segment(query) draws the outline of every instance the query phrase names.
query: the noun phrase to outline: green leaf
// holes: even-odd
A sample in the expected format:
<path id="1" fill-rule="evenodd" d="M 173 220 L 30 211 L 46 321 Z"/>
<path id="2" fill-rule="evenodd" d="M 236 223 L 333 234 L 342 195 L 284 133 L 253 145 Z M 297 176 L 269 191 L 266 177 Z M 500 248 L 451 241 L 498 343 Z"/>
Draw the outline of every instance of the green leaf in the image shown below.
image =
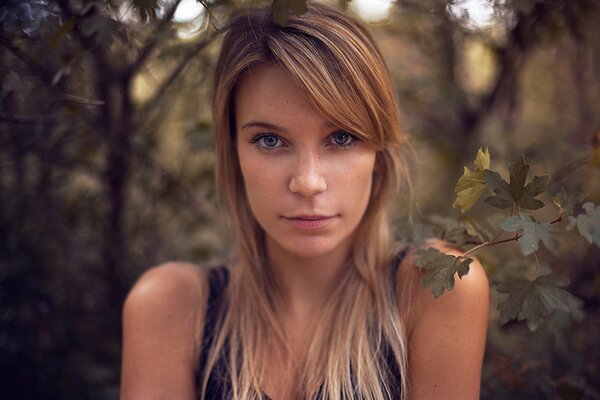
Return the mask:
<path id="1" fill-rule="evenodd" d="M 434 214 L 428 217 L 428 223 L 434 228 L 434 236 L 458 245 L 466 244 L 472 238 L 466 233 L 466 228 L 453 218 L 447 218 Z"/>
<path id="2" fill-rule="evenodd" d="M 490 164 L 490 158 L 489 149 L 486 148 L 485 152 L 480 148 L 477 153 L 474 163 L 475 169 L 474 171 L 465 166 L 464 169 L 464 174 L 459 179 L 454 190 L 457 195 L 457 197 L 453 205 L 454 208 L 460 208 L 462 213 L 467 211 L 472 208 L 486 188 L 486 181 L 483 174 L 484 170 L 488 169 Z"/>
<path id="3" fill-rule="evenodd" d="M 529 255 L 539 249 L 539 241 L 541 240 L 548 249 L 555 253 L 559 244 L 552 234 L 553 230 L 551 225 L 548 223 L 536 222 L 531 215 L 523 213 L 522 215 L 509 217 L 501 224 L 501 228 L 505 231 L 512 232 L 522 231 L 522 235 L 518 240 L 518 242 L 524 255 Z"/>
<path id="4" fill-rule="evenodd" d="M 424 270 L 429 271 L 423 278 L 421 283 L 423 287 L 431 287 L 433 296 L 436 298 L 443 294 L 444 290 L 453 290 L 454 286 L 454 275 L 457 273 L 460 279 L 469 272 L 469 266 L 472 261 L 472 258 L 464 258 L 446 254 L 432 248 L 418 250 L 416 254 L 419 257 L 416 262 L 416 265 Z"/>
<path id="5" fill-rule="evenodd" d="M 497 208 L 504 209 L 511 207 L 515 205 L 521 209 L 536 210 L 543 207 L 544 203 L 541 200 L 534 198 L 545 191 L 550 175 L 545 175 L 540 177 L 536 176 L 525 186 L 526 180 L 529 169 L 529 165 L 525 163 L 524 157 L 522 154 L 517 161 L 509 164 L 510 183 L 507 183 L 497 172 L 493 171 L 485 170 L 484 175 L 487 185 L 494 191 L 495 195 L 486 198 L 485 202 Z"/>
<path id="6" fill-rule="evenodd" d="M 582 214 L 577 215 L 577 217 L 569 216 L 569 223 L 566 229 L 571 230 L 576 226 L 580 234 L 587 239 L 590 244 L 593 243 L 600 247 L 600 206 L 595 206 L 592 202 L 588 202 L 582 205 L 587 214 Z"/>
<path id="7" fill-rule="evenodd" d="M 538 277 L 533 281 L 523 279 L 511 281 L 498 286 L 497 291 L 501 293 L 507 293 L 508 297 L 497 306 L 500 313 L 500 322 L 503 324 L 513 319 L 520 321 L 525 320 L 530 330 L 534 331 L 538 328 L 545 317 L 555 310 L 571 311 L 572 305 L 576 303 L 574 296 L 560 288 L 569 284 L 569 279 L 555 274 L 549 274 Z"/>
<path id="8" fill-rule="evenodd" d="M 287 23 L 289 17 L 289 13 L 291 12 L 297 15 L 301 15 L 307 11 L 306 0 L 273 0 L 272 7 L 272 11 L 274 19 L 277 24 L 284 27 Z"/>

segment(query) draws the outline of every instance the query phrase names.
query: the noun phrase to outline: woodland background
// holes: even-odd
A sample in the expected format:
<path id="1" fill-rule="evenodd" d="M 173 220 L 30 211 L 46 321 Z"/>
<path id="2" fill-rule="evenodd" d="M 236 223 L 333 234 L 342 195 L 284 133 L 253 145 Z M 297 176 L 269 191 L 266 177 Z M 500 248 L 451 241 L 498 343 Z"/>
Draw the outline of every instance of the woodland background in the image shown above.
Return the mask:
<path id="1" fill-rule="evenodd" d="M 204 265 L 227 254 L 227 239 L 214 197 L 213 133 L 209 107 L 211 74 L 228 15 L 247 4 L 271 5 L 272 1 L 200 1 L 206 10 L 194 18 L 174 18 L 177 6 L 190 1 L 169 0 L 8 0 L 0 7 L 0 397 L 8 399 L 118 399 L 120 364 L 120 314 L 125 295 L 137 278 L 149 267 L 174 258 Z M 461 0 L 398 0 L 380 22 L 365 21 L 382 49 L 396 84 L 406 127 L 415 147 L 410 161 L 415 185 L 413 201 L 407 194 L 398 200 L 397 237 L 417 242 L 431 233 L 460 243 L 460 211 L 452 207 L 456 182 L 479 148 L 489 146 L 494 167 L 505 172 L 507 163 L 524 154 L 534 174 L 552 173 L 548 192 L 583 193 L 596 204 L 600 203 L 600 4 L 595 0 L 475 0 L 493 11 L 485 25 L 476 21 Z M 495 307 L 504 296 L 492 289 L 493 303 L 482 385 L 483 399 L 600 399 L 600 250 L 574 233 L 564 232 L 557 255 L 540 249 L 539 267 L 571 278 L 567 289 L 580 300 L 578 313 L 553 312 L 534 333 L 521 321 L 500 325 Z M 511 274 L 532 274 L 532 257 L 519 257 L 517 243 L 506 243 L 477 254 L 495 285 Z M 495 212 L 481 204 L 471 211 L 480 218 L 493 218 Z M 274 1 L 279 10 L 297 7 L 302 1 Z M 553 220 L 552 195 L 546 195 L 544 212 Z M 352 2 L 333 1 L 333 5 L 357 12 Z"/>

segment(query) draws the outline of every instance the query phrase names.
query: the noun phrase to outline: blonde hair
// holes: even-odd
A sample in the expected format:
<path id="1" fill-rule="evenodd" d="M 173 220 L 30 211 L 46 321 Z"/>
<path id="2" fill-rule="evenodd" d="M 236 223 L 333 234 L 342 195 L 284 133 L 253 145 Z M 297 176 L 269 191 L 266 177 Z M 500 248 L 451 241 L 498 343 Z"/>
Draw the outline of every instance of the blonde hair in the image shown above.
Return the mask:
<path id="1" fill-rule="evenodd" d="M 314 106 L 333 124 L 356 135 L 376 149 L 376 162 L 369 205 L 357 230 L 347 272 L 332 295 L 309 349 L 295 395 L 299 398 L 350 399 L 389 399 L 396 388 L 389 387 L 390 373 L 382 354 L 395 360 L 400 372 L 401 392 L 405 397 L 407 380 L 407 342 L 404 322 L 405 312 L 399 309 L 391 269 L 391 238 L 389 222 L 390 199 L 399 189 L 407 173 L 402 147 L 406 139 L 401 127 L 397 100 L 384 60 L 368 32 L 350 17 L 323 5 L 309 4 L 307 12 L 300 16 L 291 16 L 285 28 L 276 24 L 268 10 L 252 9 L 233 21 L 226 35 L 215 72 L 213 107 L 216 136 L 217 183 L 222 201 L 227 206 L 233 232 L 239 246 L 239 268 L 231 270 L 232 279 L 226 290 L 227 308 L 222 316 L 220 329 L 213 344 L 200 385 L 203 400 L 210 372 L 225 351 L 233 399 L 259 399 L 265 364 L 264 356 L 270 341 L 276 339 L 286 344 L 286 334 L 275 317 L 278 306 L 276 284 L 268 272 L 264 233 L 253 216 L 247 201 L 236 148 L 234 112 L 233 106 L 236 88 L 252 68 L 262 63 L 271 63 L 280 66 L 303 89 Z"/>

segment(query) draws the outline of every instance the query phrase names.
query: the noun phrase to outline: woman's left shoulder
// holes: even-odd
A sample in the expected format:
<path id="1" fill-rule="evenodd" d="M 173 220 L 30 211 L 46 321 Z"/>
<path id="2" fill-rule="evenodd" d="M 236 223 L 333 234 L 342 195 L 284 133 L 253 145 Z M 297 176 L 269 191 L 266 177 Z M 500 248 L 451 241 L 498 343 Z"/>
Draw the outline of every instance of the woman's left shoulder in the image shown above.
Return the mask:
<path id="1" fill-rule="evenodd" d="M 427 241 L 422 245 L 411 249 L 401 264 L 398 279 L 409 279 L 414 281 L 407 324 L 411 352 L 410 359 L 412 374 L 412 382 L 411 399 L 443 397 L 453 399 L 479 398 L 479 383 L 487 330 L 489 303 L 489 285 L 486 273 L 477 259 L 473 257 L 467 274 L 460 279 L 456 273 L 453 290 L 444 292 L 441 296 L 434 298 L 430 288 L 420 286 L 420 279 L 428 273 L 416 267 L 416 250 L 423 248 L 434 248 L 449 255 L 462 256 L 465 252 L 442 240 L 433 239 Z M 465 384 L 460 388 L 456 387 L 457 380 Z"/>
<path id="2" fill-rule="evenodd" d="M 462 256 L 466 252 L 446 241 L 439 239 L 428 239 L 422 245 L 409 248 L 406 255 L 403 259 L 398 272 L 398 279 L 414 281 L 412 306 L 414 326 L 418 320 L 431 314 L 436 318 L 457 318 L 466 317 L 470 318 L 477 317 L 487 320 L 489 301 L 489 284 L 486 272 L 477 258 L 470 255 L 472 261 L 469 266 L 468 274 L 460 278 L 455 274 L 454 279 L 454 289 L 450 291 L 446 290 L 440 297 L 434 298 L 429 287 L 421 287 L 420 280 L 428 273 L 416 266 L 417 257 L 416 253 L 419 249 L 434 248 L 443 253 L 455 256 Z"/>

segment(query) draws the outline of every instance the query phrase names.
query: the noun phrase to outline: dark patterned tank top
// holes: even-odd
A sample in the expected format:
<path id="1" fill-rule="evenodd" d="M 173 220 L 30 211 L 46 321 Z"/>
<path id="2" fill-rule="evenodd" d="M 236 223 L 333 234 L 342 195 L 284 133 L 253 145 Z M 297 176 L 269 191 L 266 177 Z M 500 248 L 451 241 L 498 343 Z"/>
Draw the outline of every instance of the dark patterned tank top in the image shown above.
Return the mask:
<path id="1" fill-rule="evenodd" d="M 221 317 L 227 306 L 227 302 L 224 293 L 229 280 L 229 270 L 224 266 L 208 270 L 208 284 L 209 290 L 202 345 L 200 350 L 198 366 L 196 373 L 196 381 L 197 399 L 201 399 L 202 384 L 210 350 L 221 327 Z M 205 396 L 205 400 L 223 400 L 232 398 L 230 378 L 226 361 L 227 355 L 227 346 L 223 346 L 221 353 L 214 368 L 210 371 Z M 387 375 L 391 382 L 390 386 L 394 391 L 388 400 L 400 399 L 400 370 L 387 343 L 382 351 L 387 369 Z M 391 277 L 394 283 L 399 265 L 407 252 L 406 247 L 394 257 L 392 262 Z M 268 396 L 263 395 L 263 400 L 270 400 Z"/>

